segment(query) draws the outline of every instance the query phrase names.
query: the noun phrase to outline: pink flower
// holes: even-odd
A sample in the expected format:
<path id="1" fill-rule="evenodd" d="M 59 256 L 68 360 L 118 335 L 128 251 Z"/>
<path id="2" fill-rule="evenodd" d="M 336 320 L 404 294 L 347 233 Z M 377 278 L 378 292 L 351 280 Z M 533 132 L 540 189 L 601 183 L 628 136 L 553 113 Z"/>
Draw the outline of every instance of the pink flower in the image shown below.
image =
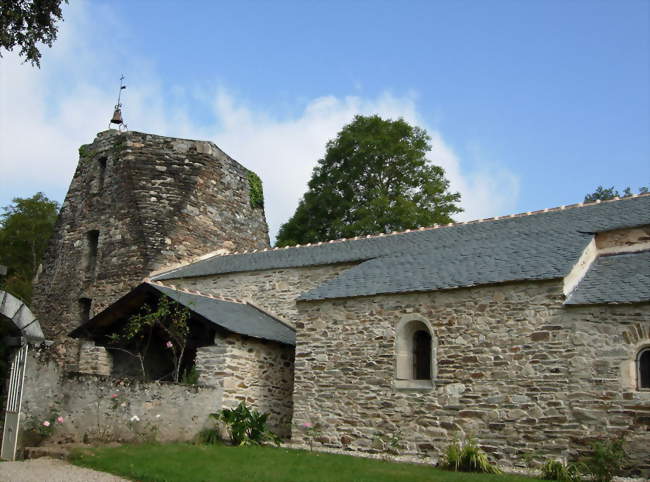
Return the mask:
<path id="1" fill-rule="evenodd" d="M 58 416 L 60 417 L 57 417 L 56 421 L 59 423 L 63 423 L 64 422 L 64 418 L 62 416 Z"/>
<path id="2" fill-rule="evenodd" d="M 167 341 L 166 346 L 167 348 L 171 348 L 173 347 L 173 343 L 171 341 Z"/>
<path id="3" fill-rule="evenodd" d="M 312 426 L 313 425 L 309 422 L 306 422 L 301 425 L 305 428 L 311 428 Z"/>
<path id="4" fill-rule="evenodd" d="M 50 426 L 50 422 L 46 420 L 47 421 L 45 421 L 41 424 L 46 427 L 49 427 Z"/>
<path id="5" fill-rule="evenodd" d="M 118 397 L 118 395 L 117 394 L 113 394 L 112 393 L 111 398 L 113 398 L 113 399 Z"/>

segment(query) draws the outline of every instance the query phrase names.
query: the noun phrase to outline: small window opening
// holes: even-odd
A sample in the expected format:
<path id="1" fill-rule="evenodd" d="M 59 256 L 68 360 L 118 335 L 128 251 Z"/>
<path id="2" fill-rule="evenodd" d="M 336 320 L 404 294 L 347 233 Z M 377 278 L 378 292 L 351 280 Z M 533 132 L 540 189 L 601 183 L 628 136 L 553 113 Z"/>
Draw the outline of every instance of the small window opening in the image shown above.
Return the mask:
<path id="1" fill-rule="evenodd" d="M 638 389 L 650 389 L 650 347 L 648 347 L 639 352 L 637 359 L 638 385 Z"/>
<path id="2" fill-rule="evenodd" d="M 102 190 L 104 185 L 105 176 L 107 164 L 107 158 L 103 157 L 98 159 L 99 171 L 98 183 L 99 185 L 99 190 Z"/>
<path id="3" fill-rule="evenodd" d="M 94 274 L 97 260 L 99 234 L 99 230 L 92 230 L 87 233 L 87 251 L 86 264 L 88 273 Z"/>
<path id="4" fill-rule="evenodd" d="M 413 367 L 414 379 L 419 380 L 426 380 L 431 379 L 431 336 L 427 331 L 419 330 L 413 335 Z"/>
<path id="5" fill-rule="evenodd" d="M 90 318 L 92 300 L 88 298 L 81 298 L 78 300 L 79 308 L 79 316 L 82 324 L 87 322 Z"/>

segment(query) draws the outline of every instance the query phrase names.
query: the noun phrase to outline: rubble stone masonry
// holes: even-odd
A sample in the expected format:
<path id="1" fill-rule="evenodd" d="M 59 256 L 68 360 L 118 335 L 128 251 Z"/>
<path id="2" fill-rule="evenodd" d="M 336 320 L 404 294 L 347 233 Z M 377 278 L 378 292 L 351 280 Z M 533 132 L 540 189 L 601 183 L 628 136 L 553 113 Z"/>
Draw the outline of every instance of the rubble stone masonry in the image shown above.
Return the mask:
<path id="1" fill-rule="evenodd" d="M 80 147 L 80 159 L 43 262 L 43 271 L 35 288 L 33 307 L 49 339 L 64 335 L 126 293 L 152 271 L 216 249 L 235 250 L 262 249 L 269 246 L 268 231 L 262 207 L 251 207 L 248 171 L 211 143 L 158 136 L 136 132 L 121 133 L 110 130 L 99 133 L 94 143 Z"/>
<path id="2" fill-rule="evenodd" d="M 650 472 L 647 448 L 650 444 L 650 391 L 638 391 L 629 371 L 639 348 L 650 343 L 650 304 L 564 307 L 561 281 L 517 283 L 419 294 L 390 295 L 297 304 L 304 321 L 297 325 L 294 401 L 293 438 L 302 438 L 301 424 L 309 422 L 323 425 L 322 443 L 327 446 L 370 450 L 374 436 L 391 436 L 399 432 L 406 452 L 441 454 L 454 437 L 474 436 L 494 458 L 513 464 L 522 462 L 521 455 L 534 451 L 548 456 L 571 457 L 584 450 L 594 438 L 625 435 L 636 468 Z M 430 389 L 400 389 L 395 387 L 395 328 L 402 320 L 426 320 L 433 328 L 437 352 L 437 375 Z"/>
<path id="3" fill-rule="evenodd" d="M 147 382 L 96 375 L 65 372 L 52 356 L 51 348 L 39 347 L 30 350 L 26 370 L 22 409 L 22 447 L 30 443 L 24 429 L 49 417 L 53 412 L 64 418 L 62 424 L 57 423 L 54 438 L 48 443 L 65 442 L 80 442 L 141 441 L 154 438 L 160 441 L 192 441 L 201 429 L 212 425 L 208 415 L 221 409 L 221 389 L 217 387 L 194 385 L 185 385 L 166 382 Z"/>
<path id="4" fill-rule="evenodd" d="M 271 430 L 281 437 L 289 437 L 291 433 L 293 374 L 294 348 L 288 345 L 256 339 L 239 335 L 232 334 L 225 336 L 215 336 L 215 345 L 199 348 L 196 357 L 196 368 L 200 375 L 199 384 L 218 387 L 223 392 L 222 403 L 224 408 L 234 408 L 242 401 L 263 413 L 269 413 L 268 423 Z"/>
<path id="5" fill-rule="evenodd" d="M 303 441 L 305 422 L 323 426 L 320 441 L 324 446 L 362 451 L 374 450 L 373 439 L 399 434 L 404 452 L 439 457 L 454 437 L 474 436 L 492 457 L 503 463 L 523 465 L 522 455 L 535 451 L 550 457 L 571 458 L 583 452 L 594 439 L 624 434 L 635 465 L 639 470 L 650 471 L 647 448 L 650 444 L 650 392 L 636 390 L 634 359 L 640 348 L 650 344 L 650 304 L 582 306 L 564 306 L 563 280 L 512 283 L 426 293 L 385 295 L 335 300 L 295 302 L 297 295 L 349 268 L 351 264 L 238 273 L 169 281 L 175 285 L 238 298 L 246 298 L 293 323 L 297 330 L 293 400 L 292 440 Z M 431 388 L 401 388 L 395 381 L 397 326 L 409 320 L 420 320 L 432 327 L 436 352 L 436 375 Z"/>

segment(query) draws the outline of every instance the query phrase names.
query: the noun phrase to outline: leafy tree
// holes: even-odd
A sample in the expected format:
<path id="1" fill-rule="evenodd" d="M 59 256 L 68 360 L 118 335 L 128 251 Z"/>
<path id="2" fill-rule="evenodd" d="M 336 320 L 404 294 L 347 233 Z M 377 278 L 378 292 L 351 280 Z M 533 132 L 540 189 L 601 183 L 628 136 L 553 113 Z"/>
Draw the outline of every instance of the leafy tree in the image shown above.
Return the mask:
<path id="1" fill-rule="evenodd" d="M 156 332 L 166 338 L 164 345 L 171 353 L 174 368 L 172 377 L 175 382 L 179 382 L 181 364 L 185 353 L 189 331 L 188 321 L 190 317 L 189 310 L 163 294 L 159 299 L 155 310 L 145 303 L 139 313 L 131 316 L 120 332 L 109 335 L 109 340 L 112 345 L 110 348 L 124 352 L 138 359 L 143 380 L 147 380 L 146 366 L 145 361 Z"/>
<path id="2" fill-rule="evenodd" d="M 0 263 L 8 267 L 7 276 L 3 284 L 5 290 L 29 303 L 31 299 L 32 289 L 32 281 L 38 269 L 49 239 L 53 233 L 59 207 L 58 202 L 48 199 L 41 191 L 30 198 L 14 198 L 12 205 L 3 208 L 4 213 L 0 215 Z"/>
<path id="3" fill-rule="evenodd" d="M 622 195 L 612 186 L 608 188 L 604 188 L 602 185 L 597 187 L 595 191 L 585 196 L 584 202 L 594 202 L 599 200 L 603 201 L 612 199 L 616 197 L 628 197 L 634 195 L 630 187 L 626 187 L 623 191 Z M 640 194 L 648 193 L 649 189 L 643 186 L 638 189 Z"/>
<path id="4" fill-rule="evenodd" d="M 0 47 L 10 51 L 16 46 L 20 47 L 20 54 L 33 65 L 40 67 L 41 54 L 36 43 L 42 43 L 51 47 L 57 36 L 58 28 L 55 24 L 58 20 L 62 20 L 61 4 L 63 0 L 3 0 L 0 4 Z"/>
<path id="5" fill-rule="evenodd" d="M 277 246 L 315 242 L 371 234 L 383 233 L 451 222 L 451 215 L 463 211 L 457 205 L 461 194 L 448 192 L 449 183 L 442 168 L 429 163 L 425 157 L 430 148 L 430 138 L 424 129 L 412 126 L 403 120 L 387 120 L 375 116 L 357 116 L 339 132 L 336 138 L 328 142 L 326 155 L 314 169 L 309 186 L 292 218 L 282 226 L 277 238 Z"/>

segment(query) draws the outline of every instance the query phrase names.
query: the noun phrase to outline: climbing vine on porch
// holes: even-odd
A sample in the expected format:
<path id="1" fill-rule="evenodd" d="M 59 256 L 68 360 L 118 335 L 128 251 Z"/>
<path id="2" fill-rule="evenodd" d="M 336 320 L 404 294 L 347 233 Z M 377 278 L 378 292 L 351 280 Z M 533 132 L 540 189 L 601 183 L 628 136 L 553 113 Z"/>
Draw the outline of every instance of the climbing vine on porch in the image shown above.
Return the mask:
<path id="1" fill-rule="evenodd" d="M 127 353 L 138 360 L 143 380 L 147 380 L 147 374 L 145 360 L 153 343 L 161 341 L 161 337 L 153 337 L 157 333 L 162 336 L 165 349 L 171 353 L 174 368 L 172 378 L 174 382 L 178 382 L 181 376 L 180 369 L 187 345 L 190 313 L 188 309 L 163 294 L 159 299 L 155 309 L 145 303 L 139 312 L 129 317 L 128 321 L 120 331 L 108 335 L 110 345 L 109 348 Z"/>

